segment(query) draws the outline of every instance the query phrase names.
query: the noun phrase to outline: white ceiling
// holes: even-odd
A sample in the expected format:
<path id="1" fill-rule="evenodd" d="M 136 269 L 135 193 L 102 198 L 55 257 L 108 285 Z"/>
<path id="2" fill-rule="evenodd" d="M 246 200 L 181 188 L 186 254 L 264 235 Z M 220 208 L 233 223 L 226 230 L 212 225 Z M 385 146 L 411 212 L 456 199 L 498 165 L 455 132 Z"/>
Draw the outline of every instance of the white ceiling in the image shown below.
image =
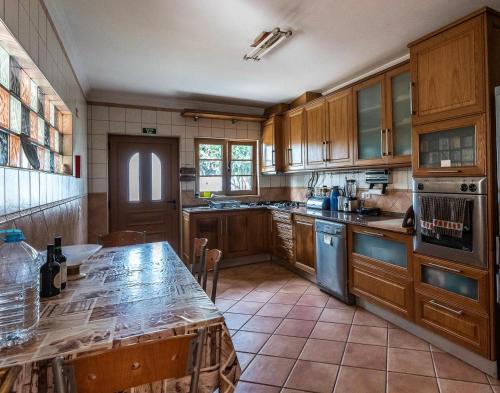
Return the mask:
<path id="1" fill-rule="evenodd" d="M 198 100 L 260 106 L 291 100 L 306 90 L 322 91 L 406 54 L 406 44 L 414 39 L 485 5 L 500 9 L 500 0 L 179 0 L 45 0 L 81 83 L 89 99 L 123 101 L 133 97 L 160 103 L 175 100 Z M 293 36 L 259 62 L 242 60 L 243 54 L 248 51 L 249 45 L 260 32 L 276 27 L 293 30 Z"/>

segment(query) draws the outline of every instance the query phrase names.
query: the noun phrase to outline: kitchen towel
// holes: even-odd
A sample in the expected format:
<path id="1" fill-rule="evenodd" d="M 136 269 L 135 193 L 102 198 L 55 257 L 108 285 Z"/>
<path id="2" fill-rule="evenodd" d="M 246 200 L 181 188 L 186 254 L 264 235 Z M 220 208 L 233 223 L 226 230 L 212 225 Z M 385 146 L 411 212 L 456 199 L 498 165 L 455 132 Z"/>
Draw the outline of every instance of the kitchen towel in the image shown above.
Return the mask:
<path id="1" fill-rule="evenodd" d="M 462 238 L 464 230 L 468 230 L 470 226 L 469 217 L 469 205 L 466 198 L 437 197 L 435 196 L 422 196 L 421 213 L 420 221 L 422 234 L 438 239 L 443 235 L 458 238 Z"/>

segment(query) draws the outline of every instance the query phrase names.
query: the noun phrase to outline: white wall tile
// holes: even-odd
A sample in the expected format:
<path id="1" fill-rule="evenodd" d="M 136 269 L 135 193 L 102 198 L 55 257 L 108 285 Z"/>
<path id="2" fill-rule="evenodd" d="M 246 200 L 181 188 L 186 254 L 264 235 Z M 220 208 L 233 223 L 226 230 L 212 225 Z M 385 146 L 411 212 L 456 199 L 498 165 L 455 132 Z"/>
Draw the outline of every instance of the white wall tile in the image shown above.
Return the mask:
<path id="1" fill-rule="evenodd" d="M 175 136 L 184 136 L 186 131 L 186 127 L 184 126 L 177 125 L 173 125 L 172 128 L 172 135 Z"/>
<path id="2" fill-rule="evenodd" d="M 225 130 L 222 128 L 212 128 L 212 137 L 219 138 L 224 138 L 225 136 Z"/>
<path id="3" fill-rule="evenodd" d="M 128 108 L 126 110 L 126 121 L 129 122 L 133 122 L 140 123 L 141 121 L 141 111 L 140 109 Z"/>
<path id="4" fill-rule="evenodd" d="M 126 121 L 126 134 L 141 134 L 141 123 L 131 122 Z"/>
<path id="5" fill-rule="evenodd" d="M 109 120 L 109 107 L 107 106 L 94 106 L 96 105 L 92 106 L 92 119 L 95 120 Z"/>
<path id="6" fill-rule="evenodd" d="M 171 136 L 172 134 L 172 126 L 169 124 L 158 124 L 157 127 L 157 135 L 162 136 Z"/>
<path id="7" fill-rule="evenodd" d="M 117 107 L 109 107 L 109 120 L 112 121 L 125 122 L 126 120 L 126 114 L 125 116 L 126 111 L 125 108 Z"/>
<path id="8" fill-rule="evenodd" d="M 91 137 L 92 143 L 92 149 L 106 149 L 107 151 L 107 135 L 92 135 L 92 139 Z"/>
<path id="9" fill-rule="evenodd" d="M 91 179 L 90 186 L 90 192 L 95 193 L 106 193 L 107 191 L 107 180 L 105 179 Z"/>
<path id="10" fill-rule="evenodd" d="M 224 134 L 225 138 L 233 139 L 236 138 L 237 132 L 236 134 L 236 129 L 225 129 L 224 132 L 225 130 Z"/>
<path id="11" fill-rule="evenodd" d="M 197 126 L 186 126 L 186 130 L 185 135 L 186 138 L 193 138 L 198 136 L 198 130 L 199 130 Z"/>
<path id="12" fill-rule="evenodd" d="M 107 178 L 107 165 L 105 164 L 92 164 L 90 165 L 91 171 L 91 175 L 93 179 L 95 179 L 99 178 L 103 179 Z"/>
<path id="13" fill-rule="evenodd" d="M 106 120 L 92 120 L 91 127 L 91 133 L 94 134 L 105 134 L 109 133 L 110 129 L 110 122 Z"/>
<path id="14" fill-rule="evenodd" d="M 144 123 L 149 123 L 156 124 L 156 111 L 150 110 L 142 110 L 141 115 L 141 121 Z"/>
<path id="15" fill-rule="evenodd" d="M 97 150 L 97 149 L 91 151 L 91 155 L 90 159 L 92 164 L 107 164 L 107 150 Z"/>
<path id="16" fill-rule="evenodd" d="M 159 110 L 161 111 L 157 111 L 156 117 L 157 119 L 157 123 L 160 124 L 171 125 L 172 123 L 172 113 L 167 111 L 165 111 Z"/>
<path id="17" fill-rule="evenodd" d="M 239 139 L 247 139 L 248 137 L 248 130 L 246 129 L 237 129 L 236 132 L 236 138 Z"/>
<path id="18" fill-rule="evenodd" d="M 198 128 L 198 133 L 199 137 L 210 137 L 212 134 L 212 128 L 210 127 L 205 127 L 200 125 L 199 130 Z"/>
<path id="19" fill-rule="evenodd" d="M 255 140 L 259 140 L 260 138 L 260 129 L 258 130 L 253 130 L 249 129 L 248 132 L 248 139 Z"/>
<path id="20" fill-rule="evenodd" d="M 172 121 L 172 125 L 178 125 L 185 126 L 186 124 L 186 119 L 183 117 L 182 117 L 180 112 L 172 112 L 171 115 Z"/>
<path id="21" fill-rule="evenodd" d="M 109 124 L 109 129 L 110 133 L 117 134 L 125 134 L 126 132 L 126 125 L 125 121 L 110 121 Z"/>

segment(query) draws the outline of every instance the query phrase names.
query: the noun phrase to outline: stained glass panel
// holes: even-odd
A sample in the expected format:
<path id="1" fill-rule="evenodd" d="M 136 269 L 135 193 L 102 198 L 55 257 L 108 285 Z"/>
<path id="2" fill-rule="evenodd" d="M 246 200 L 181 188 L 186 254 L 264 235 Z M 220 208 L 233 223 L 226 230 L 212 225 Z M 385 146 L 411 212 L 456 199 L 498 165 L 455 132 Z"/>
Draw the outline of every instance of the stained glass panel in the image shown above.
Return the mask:
<path id="1" fill-rule="evenodd" d="M 44 162 L 44 170 L 46 171 L 50 171 L 50 152 L 49 150 L 45 150 L 44 157 L 45 161 Z"/>
<path id="2" fill-rule="evenodd" d="M 10 135 L 9 138 L 9 165 L 15 167 L 19 167 L 21 163 L 21 149 L 20 138 L 14 135 Z"/>
<path id="3" fill-rule="evenodd" d="M 44 104 L 45 96 L 42 92 L 40 88 L 38 88 L 37 98 L 38 102 L 37 106 L 38 108 L 38 110 L 37 111 L 40 116 L 44 117 L 45 113 L 44 112 Z"/>
<path id="4" fill-rule="evenodd" d="M 30 80 L 30 107 L 36 112 L 38 112 L 38 87 L 34 81 L 32 80 Z"/>
<path id="5" fill-rule="evenodd" d="M 9 71 L 10 63 L 10 57 L 8 53 L 1 47 L 0 48 L 0 84 L 1 84 L 7 89 L 11 88 L 10 87 L 9 81 L 10 79 L 10 69 Z"/>
<path id="6" fill-rule="evenodd" d="M 21 131 L 21 102 L 13 96 L 11 94 L 10 101 L 10 125 L 9 129 L 13 132 L 19 134 Z"/>
<path id="7" fill-rule="evenodd" d="M 20 74 L 21 70 L 19 65 L 17 61 L 12 57 L 10 57 L 10 88 L 11 92 L 18 96 L 20 96 Z"/>
<path id="8" fill-rule="evenodd" d="M 50 148 L 50 126 L 46 121 L 45 124 L 44 139 L 44 143 L 45 147 Z"/>
<path id="9" fill-rule="evenodd" d="M 36 113 L 34 112 L 30 112 L 30 138 L 36 141 L 38 140 L 38 117 Z"/>
<path id="10" fill-rule="evenodd" d="M 29 108 L 23 105 L 22 108 L 21 127 L 21 133 L 25 135 L 30 135 L 30 112 Z"/>
<path id="11" fill-rule="evenodd" d="M 43 119 L 44 118 L 38 117 L 38 144 L 39 142 L 42 146 L 44 144 L 45 138 L 45 123 Z"/>
<path id="12" fill-rule="evenodd" d="M 28 159 L 23 149 L 21 147 L 21 167 L 25 169 L 30 169 L 31 167 Z"/>
<path id="13" fill-rule="evenodd" d="M 31 101 L 31 91 L 30 93 L 31 85 L 31 80 L 25 71 L 21 70 L 20 73 L 21 78 L 20 81 L 20 96 L 21 100 L 24 104 L 29 106 Z"/>
<path id="14" fill-rule="evenodd" d="M 55 113 L 56 109 L 54 104 L 51 102 L 50 101 L 49 108 L 49 121 L 52 126 L 55 126 Z"/>
<path id="15" fill-rule="evenodd" d="M 0 131 L 0 165 L 4 166 L 8 164 L 8 156 L 9 152 L 8 151 L 8 135 L 6 132 Z"/>
<path id="16" fill-rule="evenodd" d="M 49 145 L 51 150 L 55 150 L 55 136 L 56 130 L 52 127 L 50 127 L 50 143 Z"/>
<path id="17" fill-rule="evenodd" d="M 44 106 L 43 104 L 44 109 L 44 113 L 43 117 L 48 120 L 49 120 L 50 114 L 50 101 L 47 95 L 44 95 Z"/>
<path id="18" fill-rule="evenodd" d="M 54 173 L 55 171 L 55 160 L 54 153 L 52 152 L 50 152 L 49 158 L 50 156 L 49 162 L 50 168 L 50 172 Z"/>
<path id="19" fill-rule="evenodd" d="M 55 135 L 54 142 L 55 145 L 54 150 L 59 153 L 61 151 L 60 144 L 60 136 L 59 132 L 55 131 Z"/>
<path id="20" fill-rule="evenodd" d="M 10 100 L 10 96 L 8 92 L 2 88 L 0 88 L 0 126 L 4 128 L 8 128 L 9 126 L 9 114 Z"/>

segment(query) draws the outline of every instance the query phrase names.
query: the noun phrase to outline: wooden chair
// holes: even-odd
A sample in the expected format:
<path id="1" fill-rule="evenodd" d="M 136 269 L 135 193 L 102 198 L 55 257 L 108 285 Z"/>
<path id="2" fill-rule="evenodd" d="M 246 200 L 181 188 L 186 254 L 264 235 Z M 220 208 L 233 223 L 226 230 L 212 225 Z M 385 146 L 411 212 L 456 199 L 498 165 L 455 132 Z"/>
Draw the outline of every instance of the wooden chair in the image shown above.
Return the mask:
<path id="1" fill-rule="evenodd" d="M 106 235 L 98 235 L 98 243 L 104 247 L 114 247 L 123 246 L 146 243 L 146 232 L 132 231 L 116 231 Z"/>
<path id="2" fill-rule="evenodd" d="M 21 370 L 21 366 L 13 366 L 13 367 L 2 369 L 0 369 L 0 393 L 10 393 L 19 373 Z"/>
<path id="3" fill-rule="evenodd" d="M 205 291 L 207 290 L 207 284 L 209 272 L 212 271 L 212 278 L 211 299 L 215 304 L 216 296 L 218 279 L 220 262 L 222 257 L 222 251 L 215 249 L 210 250 L 206 251 L 206 261 L 202 275 L 203 279 L 202 282 L 202 286 Z"/>
<path id="4" fill-rule="evenodd" d="M 86 355 L 69 360 L 65 360 L 61 357 L 55 358 L 52 363 L 54 376 L 55 393 L 113 393 L 134 387 L 165 379 L 178 378 L 191 374 L 190 393 L 197 393 L 204 341 L 206 333 L 206 329 L 199 329 L 198 333 L 171 337 L 158 341 L 126 346 L 95 354 Z"/>
<path id="5" fill-rule="evenodd" d="M 208 243 L 208 239 L 204 238 L 194 238 L 193 246 L 191 254 L 191 272 L 194 277 L 197 278 L 197 282 L 201 284 L 202 276 L 202 271 L 203 273 L 206 257 L 206 248 Z"/>

